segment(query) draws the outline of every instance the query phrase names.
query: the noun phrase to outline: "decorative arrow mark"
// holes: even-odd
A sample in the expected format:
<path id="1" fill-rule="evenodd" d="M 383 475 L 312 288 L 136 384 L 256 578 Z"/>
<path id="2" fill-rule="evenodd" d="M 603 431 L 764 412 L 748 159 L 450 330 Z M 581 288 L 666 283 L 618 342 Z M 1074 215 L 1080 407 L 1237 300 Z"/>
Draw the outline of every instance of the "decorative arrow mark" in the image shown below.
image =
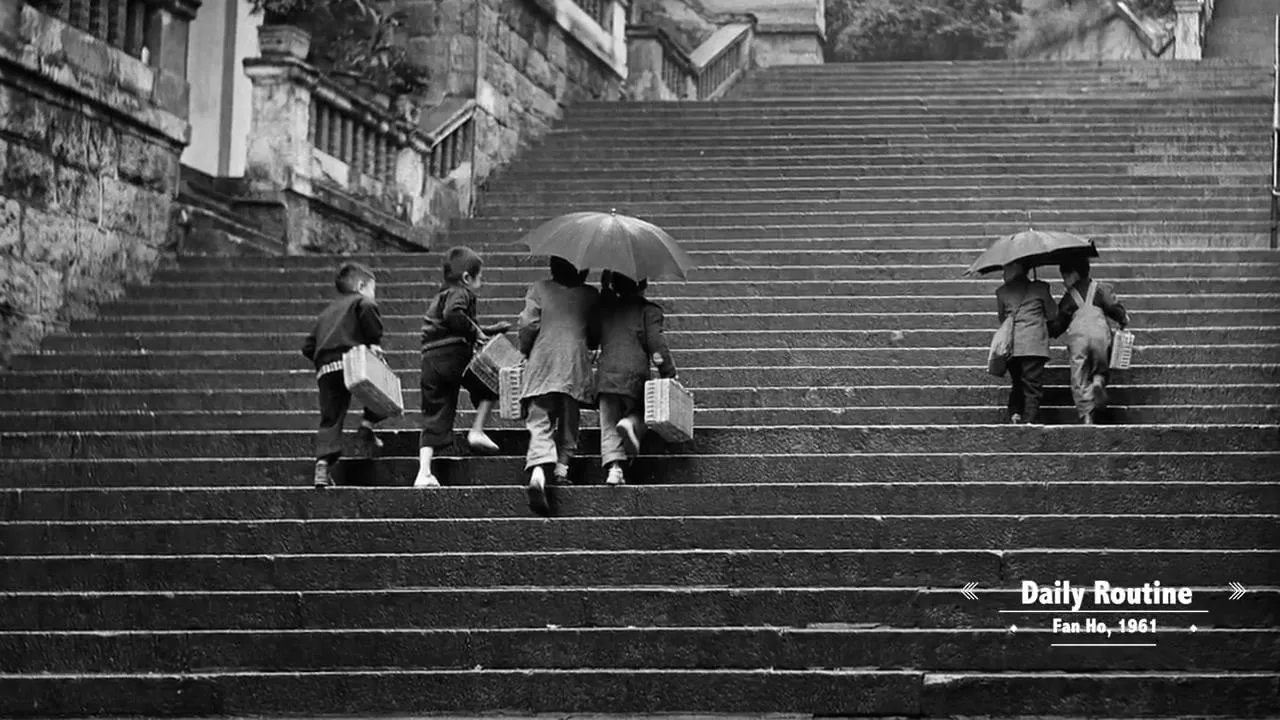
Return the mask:
<path id="1" fill-rule="evenodd" d="M 1229 599 L 1232 600 L 1238 600 L 1245 594 L 1248 592 L 1246 588 L 1237 582 L 1230 582 L 1229 584 L 1230 588 L 1233 592 Z"/>
<path id="2" fill-rule="evenodd" d="M 972 582 L 965 585 L 960 592 L 968 599 L 977 601 L 978 597 L 973 591 L 979 584 L 975 582 Z"/>

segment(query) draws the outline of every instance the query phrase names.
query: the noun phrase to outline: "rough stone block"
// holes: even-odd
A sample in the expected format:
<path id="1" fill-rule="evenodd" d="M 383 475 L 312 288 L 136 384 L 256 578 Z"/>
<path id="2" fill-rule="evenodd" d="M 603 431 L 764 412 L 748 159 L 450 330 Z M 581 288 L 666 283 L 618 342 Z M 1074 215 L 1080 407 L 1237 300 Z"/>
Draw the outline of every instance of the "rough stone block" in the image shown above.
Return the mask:
<path id="1" fill-rule="evenodd" d="M 9 198 L 2 198 L 0 202 L 0 253 L 14 253 L 19 246 L 21 239 L 23 208 L 17 201 Z"/>
<path id="2" fill-rule="evenodd" d="M 555 72 L 544 56 L 538 52 L 532 50 L 528 56 L 525 73 L 528 78 L 535 84 L 542 89 L 549 92 L 555 87 Z"/>
<path id="3" fill-rule="evenodd" d="M 520 35 L 510 34 L 510 48 L 508 57 L 513 67 L 520 73 L 524 73 L 527 65 L 531 47 L 530 42 Z"/>
<path id="4" fill-rule="evenodd" d="M 20 257 L 34 264 L 42 265 L 59 273 L 65 272 L 79 258 L 78 235 L 78 227 L 81 221 L 74 217 L 60 212 L 44 212 L 27 208 L 23 224 Z"/>
<path id="5" fill-rule="evenodd" d="M 71 216 L 80 218 L 95 224 L 100 220 L 101 200 L 101 183 L 98 176 L 89 174 L 80 168 L 68 166 L 57 167 L 56 189 L 49 207 L 50 211 L 65 213 Z"/>
<path id="6" fill-rule="evenodd" d="M 184 76 L 165 70 L 158 70 L 155 75 L 154 86 L 151 101 L 161 108 L 180 118 L 187 118 L 189 113 L 189 86 Z"/>
<path id="7" fill-rule="evenodd" d="M 51 196 L 56 187 L 56 172 L 52 159 L 46 155 L 21 145 L 10 144 L 7 155 L 7 163 L 3 177 L 0 177 L 0 194 L 16 198 L 29 205 L 39 208 L 47 207 Z"/>
<path id="8" fill-rule="evenodd" d="M 134 237 L 144 236 L 149 230 L 149 209 L 140 189 L 126 182 L 113 178 L 104 178 L 102 185 L 102 214 L 101 223 L 106 227 Z"/>
<path id="9" fill-rule="evenodd" d="M 47 146 L 49 121 L 46 117 L 47 105 L 35 97 L 20 89 L 4 86 L 7 91 L 7 99 L 2 108 L 5 112 L 0 113 L 0 130 L 6 134 L 28 142 L 36 147 L 42 148 Z"/>
<path id="10" fill-rule="evenodd" d="M 434 0 L 410 0 L 406 2 L 400 2 L 397 9 L 402 13 L 401 19 L 405 31 L 412 37 L 435 34 L 441 29 L 437 23 L 441 22 Z"/>
<path id="11" fill-rule="evenodd" d="M 174 153 L 166 147 L 157 144 L 132 133 L 121 133 L 118 172 L 120 177 L 148 188 L 167 192 L 167 179 Z"/>
<path id="12" fill-rule="evenodd" d="M 552 29 L 548 34 L 546 55 L 552 65 L 562 70 L 567 69 L 568 57 L 568 47 L 566 39 L 562 31 L 558 29 Z"/>

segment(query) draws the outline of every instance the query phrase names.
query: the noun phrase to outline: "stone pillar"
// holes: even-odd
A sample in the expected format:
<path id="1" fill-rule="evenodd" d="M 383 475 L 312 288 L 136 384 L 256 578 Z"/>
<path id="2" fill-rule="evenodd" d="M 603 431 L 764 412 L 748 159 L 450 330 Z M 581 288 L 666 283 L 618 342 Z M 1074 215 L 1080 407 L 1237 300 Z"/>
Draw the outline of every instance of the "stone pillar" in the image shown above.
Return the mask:
<path id="1" fill-rule="evenodd" d="M 155 71 L 155 97 L 158 104 L 182 118 L 187 118 L 189 113 L 188 106 L 187 61 L 190 26 L 194 20 L 200 4 L 199 0 L 159 0 L 151 5 L 152 11 L 147 28 L 145 47 L 148 54 L 149 64 Z"/>
<path id="2" fill-rule="evenodd" d="M 1174 7 L 1176 12 L 1175 51 L 1175 60 L 1202 60 L 1202 8 L 1203 0 L 1175 0 Z"/>
<path id="3" fill-rule="evenodd" d="M 312 78 L 310 69 L 296 61 L 279 59 L 249 58 L 244 61 L 245 72 L 253 86 L 252 117 L 247 147 L 245 176 L 255 191 L 268 192 L 277 189 L 295 189 L 306 193 L 310 192 L 311 145 L 309 135 Z"/>
<path id="4" fill-rule="evenodd" d="M 625 82 L 630 96 L 636 100 L 669 100 L 673 94 L 680 92 L 680 88 L 664 89 L 663 70 L 664 47 L 658 36 L 658 30 L 650 26 L 633 26 L 627 29 L 628 75 Z"/>

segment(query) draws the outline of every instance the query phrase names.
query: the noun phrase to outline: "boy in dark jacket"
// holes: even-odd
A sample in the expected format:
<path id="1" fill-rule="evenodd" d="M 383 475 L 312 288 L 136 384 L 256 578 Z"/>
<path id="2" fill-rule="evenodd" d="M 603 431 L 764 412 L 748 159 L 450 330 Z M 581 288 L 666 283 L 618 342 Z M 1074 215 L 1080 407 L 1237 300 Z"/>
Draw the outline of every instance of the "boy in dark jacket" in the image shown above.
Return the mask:
<path id="1" fill-rule="evenodd" d="M 636 282 L 627 276 L 606 271 L 602 274 L 601 341 L 598 363 L 598 393 L 602 465 L 607 471 L 607 485 L 620 485 L 625 483 L 623 464 L 629 456 L 638 454 L 640 443 L 646 430 L 643 420 L 644 385 L 649 378 L 650 361 L 657 366 L 662 378 L 676 378 L 676 369 L 663 333 L 663 310 L 643 296 L 647 281 Z"/>
<path id="2" fill-rule="evenodd" d="M 439 487 L 439 482 L 432 472 L 431 465 L 435 452 L 451 445 L 460 389 L 467 390 L 476 409 L 476 417 L 467 436 L 468 443 L 474 451 L 492 454 L 499 449 L 484 431 L 492 408 L 498 396 L 467 368 L 473 357 L 475 344 L 510 329 L 511 324 L 504 321 L 481 329 L 476 322 L 476 293 L 482 286 L 483 261 L 477 253 L 467 247 L 453 247 L 447 254 L 443 264 L 443 286 L 427 306 L 422 335 L 421 397 L 423 424 L 420 440 L 420 465 L 414 487 Z"/>
<path id="3" fill-rule="evenodd" d="M 343 425 L 352 397 L 346 386 L 343 370 L 343 355 L 354 346 L 367 345 L 380 355 L 383 325 L 375 299 L 376 279 L 371 270 L 360 264 L 348 263 L 339 268 L 334 284 L 341 295 L 322 311 L 305 343 L 301 353 L 316 366 L 321 419 L 317 433 L 314 484 L 317 489 L 332 486 L 330 470 L 341 456 Z M 376 449 L 382 445 L 373 431 L 373 426 L 384 418 L 366 407 L 358 434 L 363 443 Z"/>

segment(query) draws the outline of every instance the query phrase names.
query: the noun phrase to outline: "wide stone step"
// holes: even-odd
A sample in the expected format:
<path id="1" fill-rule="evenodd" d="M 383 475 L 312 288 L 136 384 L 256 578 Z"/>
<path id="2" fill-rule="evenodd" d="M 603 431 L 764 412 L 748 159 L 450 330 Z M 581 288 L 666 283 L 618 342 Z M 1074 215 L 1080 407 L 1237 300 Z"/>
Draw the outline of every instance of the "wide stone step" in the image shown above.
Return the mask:
<path id="1" fill-rule="evenodd" d="M 1227 175 L 1237 165 L 1236 175 L 1266 166 L 1259 154 L 1239 152 L 1227 155 L 1206 150 L 1199 153 L 1126 153 L 1120 156 L 1103 152 L 982 152 L 882 153 L 872 152 L 831 155 L 820 153 L 793 154 L 788 156 L 764 156 L 748 155 L 719 157 L 689 153 L 677 158 L 656 158 L 646 155 L 601 157 L 598 153 L 576 158 L 559 159 L 553 164 L 543 160 L 516 161 L 508 168 L 511 173 L 527 180 L 550 176 L 563 176 L 581 173 L 585 177 L 628 172 L 669 172 L 678 177 L 691 172 L 739 169 L 749 176 L 749 171 L 767 171 L 782 177 L 813 171 L 859 168 L 870 174 L 881 173 L 955 173 L 988 172 L 997 165 L 1013 173 L 1041 174 L 1055 167 L 1061 167 L 1066 175 L 1072 172 L 1098 172 L 1108 169 L 1123 172 L 1136 164 L 1212 165 Z"/>
<path id="2" fill-rule="evenodd" d="M 801 99 L 770 108 L 754 107 L 748 110 L 716 110 L 711 104 L 697 112 L 682 109 L 622 117 L 616 114 L 571 120 L 574 131 L 600 133 L 613 127 L 616 137 L 666 127 L 676 135 L 682 135 L 685 130 L 731 125 L 735 130 L 788 127 L 799 133 L 814 127 L 836 127 L 847 131 L 862 127 L 929 129 L 941 126 L 977 131 L 989 126 L 993 131 L 1049 125 L 1082 129 L 1089 126 L 1119 131 L 1156 126 L 1182 130 L 1210 124 L 1220 127 L 1253 127 L 1265 132 L 1268 98 L 1250 99 L 1244 104 L 1232 106 L 1209 103 L 1169 110 L 1143 105 L 1122 104 L 1108 108 L 1082 109 L 1067 101 L 1067 106 L 1031 106 L 1021 103 L 1005 108 L 996 123 L 982 124 L 992 119 L 990 105 L 970 109 L 934 107 L 918 102 L 908 102 L 895 107 L 879 103 L 871 105 L 843 102 L 817 104 Z"/>
<path id="3" fill-rule="evenodd" d="M 155 630 L 194 631 L 239 628 L 244 630 L 407 629 L 537 628 L 552 625 L 561 628 L 589 627 L 605 623 L 650 628 L 746 627 L 766 624 L 775 628 L 954 628 L 963 630 L 1004 626 L 1009 617 L 998 610 L 1019 608 L 1017 591 L 979 587 L 973 591 L 981 601 L 965 601 L 955 588 L 714 588 L 692 587 L 650 588 L 474 588 L 460 587 L 355 591 L 247 592 L 208 591 L 147 593 L 0 593 L 0 628 L 44 630 Z M 1193 586 L 1195 612 L 1176 618 L 1198 624 L 1201 629 L 1268 628 L 1279 622 L 1280 597 L 1274 589 L 1254 588 L 1237 600 L 1227 600 L 1231 592 L 1222 588 Z M 1196 652 L 1179 656 L 1181 662 L 1195 662 Z"/>
<path id="4" fill-rule="evenodd" d="M 993 329 L 993 311 L 982 313 L 956 313 L 941 316 L 930 313 L 842 313 L 760 313 L 748 316 L 730 314 L 666 315 L 665 326 L 669 331 L 776 331 L 792 329 L 798 332 L 816 330 L 925 330 L 954 331 L 972 329 Z M 74 323 L 71 330 L 85 334 L 153 333 L 161 332 L 226 333 L 258 333 L 287 328 L 308 328 L 316 322 L 314 314 L 289 316 L 224 316 L 214 317 L 173 315 L 118 317 L 102 317 Z M 1171 311 L 1145 311 L 1141 323 L 1167 329 L 1206 327 L 1223 328 L 1233 327 L 1280 328 L 1280 308 L 1273 310 Z M 382 319 L 385 334 L 399 335 L 421 330 L 423 323 L 421 315 L 384 315 Z M 317 302 L 316 312 L 324 307 Z"/>
<path id="5" fill-rule="evenodd" d="M 941 424 L 964 425 L 997 424 L 1008 420 L 1002 399 L 983 404 L 956 404 L 948 398 L 933 399 L 915 407 L 903 404 L 868 405 L 855 397 L 839 403 L 820 404 L 794 401 L 775 407 L 700 406 L 695 412 L 695 423 L 702 425 L 760 425 L 821 426 L 836 422 L 855 424 L 910 425 Z M 0 412 L 0 432 L 75 432 L 100 430 L 133 431 L 314 429 L 317 419 L 314 409 L 302 410 L 313 401 L 285 410 L 207 410 L 185 411 L 145 410 L 98 412 L 37 411 L 24 413 Z M 1280 403 L 1265 404 L 1248 398 L 1237 398 L 1235 403 L 1220 398 L 1211 403 L 1192 404 L 1177 398 L 1156 398 L 1156 403 L 1135 405 L 1114 401 L 1098 415 L 1098 422 L 1106 424 L 1147 425 L 1207 423 L 1222 424 L 1280 424 Z M 1079 422 L 1076 411 L 1069 401 L 1057 406 L 1051 403 L 1042 404 L 1038 422 L 1051 425 L 1064 425 Z M 388 431 L 410 431 L 421 427 L 421 413 L 411 408 L 404 415 L 381 423 L 378 428 Z M 490 423 L 490 428 L 517 431 L 525 427 L 521 421 L 499 419 Z M 580 420 L 585 427 L 598 427 L 597 413 L 583 410 Z M 457 428 L 469 427 L 475 413 L 463 410 L 457 417 Z"/>
<path id="6" fill-rule="evenodd" d="M 981 369 L 985 367 L 988 346 L 921 348 L 872 347 L 868 348 L 820 348 L 783 347 L 746 349 L 680 348 L 676 350 L 679 367 L 685 370 L 700 368 L 875 367 L 911 366 L 916 367 Z M 57 372 L 93 367 L 102 370 L 158 370 L 211 371 L 242 370 L 247 366 L 260 371 L 299 370 L 300 362 L 296 347 L 271 351 L 233 351 L 209 349 L 198 352 L 178 351 L 47 352 L 13 357 L 10 370 Z M 1280 356 L 1280 345 L 1238 344 L 1229 345 L 1135 346 L 1134 357 L 1138 373 L 1146 373 L 1150 367 L 1184 365 L 1236 365 L 1256 363 Z M 387 349 L 390 366 L 398 369 L 411 368 L 419 363 L 420 351 Z M 1062 348 L 1053 348 L 1052 365 L 1065 365 L 1067 361 Z"/>
<path id="7" fill-rule="evenodd" d="M 791 296 L 746 298 L 686 297 L 678 295 L 678 288 L 667 288 L 672 294 L 648 297 L 661 305 L 667 318 L 683 315 L 739 315 L 749 313 L 893 313 L 903 315 L 913 313 L 990 313 L 991 298 L 970 295 L 878 297 L 858 296 L 797 297 Z M 102 317 L 192 315 L 202 312 L 208 317 L 241 315 L 292 316 L 318 312 L 324 301 L 321 297 L 310 299 L 138 299 L 128 297 L 101 307 Z M 1236 312 L 1263 312 L 1280 307 L 1280 294 L 1231 294 L 1161 295 L 1132 293 L 1126 285 L 1121 300 L 1130 314 L 1143 314 L 1148 321 L 1155 314 L 1194 309 L 1215 316 Z M 524 305 L 522 298 L 484 296 L 479 303 L 481 321 L 520 314 Z M 379 299 L 378 305 L 384 316 L 410 315 L 425 311 L 426 299 Z M 1094 277 L 1106 277 L 1107 272 L 1094 269 Z"/>
<path id="8" fill-rule="evenodd" d="M 224 388 L 215 393 L 207 390 L 154 390 L 92 391 L 82 389 L 0 391 L 0 398 L 10 410 L 0 411 L 0 423 L 13 430 L 22 430 L 23 418 L 64 417 L 69 423 L 75 420 L 65 413 L 111 413 L 148 411 L 158 413 L 197 412 L 232 412 L 252 413 L 311 410 L 316 400 L 314 389 L 273 390 Z M 718 387 L 696 388 L 699 408 L 800 408 L 869 407 L 906 408 L 1002 405 L 1008 390 L 1004 379 L 992 378 L 988 383 L 961 385 L 868 385 L 864 386 Z M 1199 383 L 1178 385 L 1152 385 L 1132 384 L 1127 372 L 1113 372 L 1120 383 L 1108 386 L 1107 393 L 1112 405 L 1215 405 L 1280 404 L 1280 388 L 1267 384 L 1204 385 Z M 1068 387 L 1049 384 L 1042 400 L 1046 406 L 1066 406 L 1073 402 Z M 421 406 L 418 387 L 411 385 L 404 388 L 405 407 L 415 409 Z M 464 393 L 458 407 L 465 409 L 473 407 Z M 112 415 L 102 417 L 110 423 Z"/>
<path id="9" fill-rule="evenodd" d="M 962 278 L 969 264 L 944 264 L 940 262 L 869 265 L 852 262 L 857 258 L 841 259 L 838 255 L 825 264 L 752 263 L 750 255 L 724 265 L 698 264 L 688 271 L 688 282 L 716 281 L 863 280 L 953 280 Z M 1149 279 L 1184 278 L 1205 279 L 1280 278 L 1280 253 L 1276 253 L 1266 262 L 1190 262 L 1114 264 L 1101 265 L 1090 271 L 1094 277 L 1113 282 L 1132 281 L 1141 289 Z M 230 278 L 226 268 L 187 268 L 157 271 L 152 282 L 181 286 L 203 283 L 220 283 L 231 298 L 242 284 L 304 284 L 331 291 L 335 267 L 310 268 L 265 267 L 237 269 Z M 519 283 L 531 284 L 549 276 L 546 264 L 532 264 L 516 267 L 492 264 L 485 267 L 483 277 L 486 286 L 505 287 Z M 377 269 L 378 286 L 412 284 L 432 280 L 439 284 L 439 267 L 385 267 Z M 423 303 L 427 302 L 438 288 L 429 286 L 423 290 Z M 1000 285 L 993 272 L 988 278 L 991 293 Z M 669 282 L 661 286 L 677 291 L 680 286 Z M 981 252 L 975 248 L 968 257 L 975 260 Z M 1050 266 L 1044 270 L 1056 275 L 1056 267 Z"/>
<path id="10" fill-rule="evenodd" d="M 687 148 L 694 149 L 758 148 L 762 150 L 776 146 L 846 148 L 860 146 L 878 147 L 906 145 L 937 149 L 940 140 L 948 146 L 996 145 L 996 138 L 1010 145 L 1033 145 L 1043 148 L 1067 144 L 1118 145 L 1130 147 L 1179 143 L 1265 142 L 1265 130 L 1238 125 L 1191 127 L 1174 124 L 1158 124 L 1129 128 L 1098 126 L 1091 132 L 1071 124 L 1033 129 L 1013 126 L 998 134 L 960 126 L 939 126 L 926 131 L 895 127 L 855 132 L 834 130 L 824 134 L 814 133 L 800 134 L 788 128 L 778 128 L 766 134 L 730 126 L 717 135 L 706 129 L 672 137 L 656 132 L 631 133 L 625 136 L 597 133 L 568 126 L 549 131 L 530 151 L 577 148 L 606 150 Z"/>
<path id="11" fill-rule="evenodd" d="M 948 711 L 974 715 L 990 709 L 990 697 L 1000 697 L 1007 712 L 1041 715 L 1057 713 L 1127 716 L 1142 712 L 1213 713 L 1259 716 L 1280 710 L 1276 697 L 1280 675 L 1269 673 L 1106 672 L 1071 674 L 1052 672 L 930 674 L 913 671 L 836 670 L 490 670 L 378 671 L 323 673 L 90 674 L 0 675 L 0 712 L 11 714 L 196 716 L 282 714 L 353 715 L 475 711 L 495 707 L 537 712 L 802 712 L 825 715 L 945 716 Z"/>
<path id="12" fill-rule="evenodd" d="M 569 551 L 365 554 L 177 555 L 0 557 L 0 589 L 39 591 L 235 590 L 374 589 L 396 587 L 509 586 L 668 586 L 683 584 L 720 587 L 752 584 L 765 577 L 780 587 L 907 586 L 960 586 L 968 582 L 999 583 L 1006 577 L 1106 577 L 1115 585 L 1142 584 L 1157 576 L 1163 585 L 1251 583 L 1274 576 L 1280 550 L 1166 550 L 1091 549 L 1087 546 L 1068 550 L 1028 549 L 866 550 L 697 550 Z"/>
<path id="13" fill-rule="evenodd" d="M 958 329 L 902 329 L 898 326 L 861 330 L 838 329 L 826 330 L 679 330 L 665 333 L 670 346 L 677 349 L 733 349 L 776 348 L 781 346 L 840 348 L 877 347 L 977 347 L 990 343 L 996 324 L 994 314 L 988 328 Z M 43 343 L 44 351 L 201 351 L 205 350 L 298 351 L 309 328 L 308 323 L 264 328 L 262 332 L 219 333 L 136 331 L 115 334 L 103 333 L 50 336 Z M 1274 344 L 1280 341 L 1280 326 L 1197 326 L 1193 327 L 1153 328 L 1141 327 L 1140 343 L 1148 346 L 1207 344 L 1239 345 Z M 420 331 L 384 334 L 383 345 L 389 348 L 420 347 Z M 0 375 L 0 388 L 17 387 L 6 383 L 4 375 Z"/>
<path id="14" fill-rule="evenodd" d="M 884 280 L 821 280 L 765 281 L 705 280 L 697 282 L 657 281 L 651 283 L 646 295 L 662 303 L 666 296 L 729 301 L 756 298 L 786 297 L 791 298 L 811 297 L 816 301 L 827 296 L 866 297 L 870 303 L 876 298 L 930 297 L 947 296 L 983 298 L 994 307 L 994 292 L 999 284 L 992 278 L 981 281 L 959 277 L 962 268 L 952 265 L 953 279 Z M 159 299 L 184 296 L 188 299 L 223 299 L 236 298 L 268 300 L 302 299 L 320 303 L 333 297 L 332 285 L 318 281 L 303 283 L 241 283 L 225 275 L 221 282 L 196 282 L 156 283 L 131 290 L 130 296 L 139 299 Z M 1252 277 L 1197 277 L 1147 278 L 1116 290 L 1125 296 L 1155 294 L 1184 294 L 1198 296 L 1255 294 L 1272 295 L 1280 293 L 1280 277 L 1265 274 Z M 378 301 L 425 303 L 438 288 L 440 277 L 424 268 L 415 282 L 378 282 Z M 487 313 L 494 312 L 483 308 L 485 302 L 522 299 L 533 279 L 528 282 L 486 281 L 480 307 Z M 1056 268 L 1043 268 L 1036 273 L 1056 281 Z"/>
<path id="15" fill-rule="evenodd" d="M 755 427 L 738 424 L 732 427 L 697 427 L 693 441 L 680 446 L 682 452 L 693 454 L 867 452 L 985 452 L 996 446 L 1008 452 L 1025 452 L 1042 449 L 1084 452 L 1139 450 L 1150 452 L 1181 450 L 1190 447 L 1214 447 L 1224 451 L 1271 451 L 1280 449 L 1280 438 L 1274 425 L 1182 425 L 1056 426 L 970 425 L 961 430 L 951 425 L 879 425 L 781 426 Z M 161 431 L 14 432 L 0 448 L 0 457 L 128 458 L 133 457 L 178 458 L 249 456 L 258 457 L 298 457 L 312 452 L 315 431 L 277 430 Z M 411 429 L 379 433 L 385 444 L 382 454 L 389 456 L 417 456 L 419 433 Z M 527 445 L 527 430 L 496 430 L 490 434 L 505 455 L 523 454 Z M 579 452 L 586 454 L 599 453 L 599 432 L 588 426 L 582 428 Z M 666 448 L 666 443 L 652 433 L 643 442 L 642 453 Z M 354 433 L 347 433 L 345 456 L 361 456 Z"/>
<path id="16" fill-rule="evenodd" d="M 979 252 L 979 246 L 968 250 L 912 250 L 908 249 L 852 250 L 755 250 L 748 247 L 732 251 L 713 251 L 693 250 L 688 253 L 699 266 L 750 265 L 782 266 L 835 264 L 846 265 L 952 265 L 965 268 Z M 183 256 L 178 269 L 234 269 L 238 271 L 266 269 L 291 270 L 325 270 L 332 272 L 344 262 L 359 262 L 375 269 L 417 270 L 438 274 L 447 248 L 439 247 L 430 252 L 335 255 L 300 255 L 252 260 L 222 256 Z M 1166 264 L 1209 264 L 1280 263 L 1280 252 L 1272 249 L 1157 248 L 1143 249 L 1108 248 L 1105 257 L 1093 261 L 1094 274 L 1107 274 L 1111 269 L 1137 265 Z M 510 248 L 485 252 L 484 257 L 487 269 L 531 266 L 545 267 L 546 257 L 530 255 L 527 249 Z M 173 297 L 172 302 L 184 303 L 187 298 Z M 133 298 L 125 297 L 115 302 L 129 303 Z"/>
<path id="17" fill-rule="evenodd" d="M 1064 655 L 1045 651 L 1055 642 L 1064 642 L 1047 623 L 1010 633 L 1004 628 L 966 630 L 916 629 L 781 629 L 770 627 L 646 628 L 615 627 L 478 630 L 356 630 L 140 632 L 106 635 L 91 633 L 0 633 L 0 651 L 12 660 L 14 673 L 92 672 L 107 663 L 116 672 L 163 672 L 177 665 L 193 672 L 237 670 L 284 671 L 358 670 L 395 667 L 401 670 L 489 668 L 493 669 L 656 668 L 696 670 L 700 668 L 793 670 L 863 667 L 977 671 L 1202 670 L 1267 670 L 1280 660 L 1280 631 L 1209 629 L 1193 634 L 1184 627 L 1193 621 L 1178 619 L 1143 639 L 1157 642 L 1157 648 L 1129 649 L 1118 658 L 1099 658 L 1097 654 Z M 958 644 L 972 650 L 961 657 L 950 651 Z"/>
<path id="18" fill-rule="evenodd" d="M 908 464 L 900 468 L 897 479 L 873 478 L 871 482 L 831 482 L 809 477 L 798 483 L 773 483 L 766 477 L 720 485 L 696 483 L 651 486 L 595 487 L 553 487 L 557 517 L 670 517 L 687 515 L 690 507 L 706 515 L 805 515 L 817 508 L 834 513 L 919 514 L 961 516 L 996 512 L 1027 515 L 1277 514 L 1280 502 L 1270 482 L 1219 475 L 1236 464 L 1257 461 L 1236 453 L 1217 453 L 1224 462 L 1204 480 L 1168 479 L 1150 482 L 1123 480 L 1055 480 L 1071 470 L 1090 468 L 1098 459 L 1063 460 L 1066 448 L 1037 457 L 1004 455 L 936 456 L 938 469 L 958 476 L 956 481 L 921 481 Z M 522 480 L 498 473 L 501 486 L 476 487 L 460 486 L 437 490 L 402 488 L 369 488 L 316 492 L 308 482 L 295 482 L 292 487 L 75 487 L 51 489 L 0 489 L 0 521 L 192 520 L 367 519 L 373 520 L 486 518 L 505 519 L 529 516 Z M 994 462 L 1005 462 L 1012 475 L 1053 466 L 1059 470 L 1024 481 L 994 481 L 977 473 Z M 1127 461 L 1114 452 L 1106 467 L 1118 469 L 1153 456 L 1151 451 L 1135 450 Z M 292 459 L 299 471 L 308 470 L 313 461 L 307 451 Z M 1081 575 L 1057 575 L 1051 577 L 1107 577 L 1100 569 Z M 773 462 L 797 462 L 803 455 L 778 456 Z M 1204 467 L 1202 454 L 1197 454 L 1188 467 Z M 1278 450 L 1260 455 L 1274 461 Z M 925 586 L 947 587 L 940 579 Z M 845 477 L 852 465 L 844 455 Z M 898 461 L 909 462 L 912 458 L 897 454 Z M 1176 450 L 1168 458 L 1187 457 Z M 691 462 L 705 462 L 707 458 L 685 458 Z M 719 460 L 742 463 L 742 457 Z M 1207 583 L 1193 580 L 1186 584 L 1201 586 Z"/>
<path id="19" fill-rule="evenodd" d="M 1280 515 L 1167 515 L 1155 516 L 1079 515 L 825 515 L 704 517 L 566 518 L 550 524 L 539 518 L 428 520 L 321 520 L 58 522 L 3 522 L 0 528 L 8 556 L 34 557 L 91 554 L 97 556 L 290 554 L 294 555 L 501 552 L 520 547 L 522 552 L 596 551 L 902 549 L 1075 549 L 1084 535 L 1094 543 L 1113 549 L 1247 549 L 1280 545 Z"/>

